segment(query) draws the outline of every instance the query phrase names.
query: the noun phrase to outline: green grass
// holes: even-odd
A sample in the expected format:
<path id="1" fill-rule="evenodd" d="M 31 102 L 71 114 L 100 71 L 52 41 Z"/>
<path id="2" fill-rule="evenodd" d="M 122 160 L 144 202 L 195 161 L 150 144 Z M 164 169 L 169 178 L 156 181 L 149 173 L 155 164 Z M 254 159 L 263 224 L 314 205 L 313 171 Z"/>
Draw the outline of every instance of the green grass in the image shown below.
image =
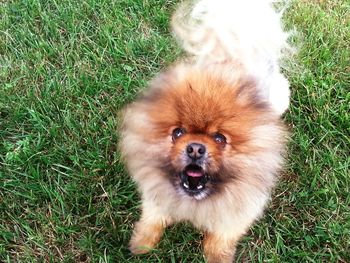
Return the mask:
<path id="1" fill-rule="evenodd" d="M 168 229 L 158 248 L 150 255 L 135 257 L 128 252 L 127 246 L 133 223 L 139 216 L 139 197 L 120 160 L 117 150 L 118 110 L 133 99 L 152 76 L 175 60 L 179 53 L 168 30 L 169 17 L 175 6 L 175 1 L 136 0 L 100 1 L 92 0 L 72 1 L 15 0 L 0 3 L 0 261 L 7 262 L 203 262 L 200 240 L 202 235 L 188 225 L 177 225 Z M 287 73 L 292 85 L 292 104 L 285 118 L 292 131 L 292 135 L 287 166 L 264 217 L 254 226 L 240 243 L 237 254 L 237 262 L 350 262 L 350 179 L 349 162 L 350 128 L 349 13 L 350 5 L 345 1 L 299 1 L 291 5 L 284 18 L 291 29 L 294 25 L 299 33 L 299 50 L 294 64 Z"/>

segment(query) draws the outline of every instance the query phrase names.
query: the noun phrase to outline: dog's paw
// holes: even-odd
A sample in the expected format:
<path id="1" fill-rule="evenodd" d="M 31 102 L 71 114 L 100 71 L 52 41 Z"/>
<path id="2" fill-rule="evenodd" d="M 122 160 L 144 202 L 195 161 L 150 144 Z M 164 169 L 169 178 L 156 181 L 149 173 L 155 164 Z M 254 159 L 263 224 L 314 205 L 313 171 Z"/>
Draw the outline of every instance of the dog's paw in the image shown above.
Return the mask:
<path id="1" fill-rule="evenodd" d="M 141 254 L 145 254 L 149 252 L 154 248 L 158 241 L 151 237 L 146 237 L 148 236 L 136 234 L 134 233 L 132 238 L 130 241 L 129 245 L 129 249 L 133 254 L 137 255 Z"/>
<path id="2" fill-rule="evenodd" d="M 136 223 L 129 245 L 129 247 L 130 251 L 134 254 L 144 254 L 150 252 L 156 245 L 159 241 L 161 237 L 163 232 L 164 226 L 161 222 L 151 223 L 146 223 L 142 221 L 140 221 Z"/>
<path id="3" fill-rule="evenodd" d="M 204 242 L 203 244 L 204 248 L 204 252 L 206 260 L 207 263 L 232 263 L 234 259 L 234 258 L 236 243 L 234 238 L 223 238 L 220 234 L 210 233 L 206 232 L 204 235 Z"/>

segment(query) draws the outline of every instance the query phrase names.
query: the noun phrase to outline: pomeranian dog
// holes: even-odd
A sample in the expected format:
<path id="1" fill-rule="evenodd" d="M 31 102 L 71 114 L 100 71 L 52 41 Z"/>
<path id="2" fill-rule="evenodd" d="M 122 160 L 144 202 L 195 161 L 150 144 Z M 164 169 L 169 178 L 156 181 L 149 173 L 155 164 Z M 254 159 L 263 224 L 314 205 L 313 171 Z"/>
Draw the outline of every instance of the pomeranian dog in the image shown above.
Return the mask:
<path id="1" fill-rule="evenodd" d="M 135 254 L 147 253 L 158 243 L 165 227 L 176 222 L 188 221 L 204 233 L 203 247 L 206 259 L 209 263 L 218 262 L 233 262 L 236 244 L 257 218 L 261 216 L 282 165 L 287 133 L 280 117 L 289 105 L 289 85 L 287 79 L 281 74 L 279 64 L 286 43 L 287 35 L 282 29 L 280 18 L 282 14 L 275 11 L 272 1 L 262 0 L 200 0 L 194 3 L 180 5 L 172 19 L 173 32 L 188 55 L 157 76 L 138 100 L 124 108 L 120 147 L 130 175 L 136 183 L 142 199 L 142 217 L 135 225 L 130 244 L 130 251 Z"/>

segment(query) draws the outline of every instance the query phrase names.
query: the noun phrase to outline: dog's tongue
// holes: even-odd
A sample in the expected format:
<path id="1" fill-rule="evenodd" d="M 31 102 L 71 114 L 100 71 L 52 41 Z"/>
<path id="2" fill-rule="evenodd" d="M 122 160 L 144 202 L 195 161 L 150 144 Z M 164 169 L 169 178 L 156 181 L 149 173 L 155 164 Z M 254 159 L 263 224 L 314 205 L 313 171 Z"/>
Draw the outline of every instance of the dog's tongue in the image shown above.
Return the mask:
<path id="1" fill-rule="evenodd" d="M 191 177 L 201 177 L 202 175 L 203 174 L 199 171 L 187 171 L 187 175 Z"/>

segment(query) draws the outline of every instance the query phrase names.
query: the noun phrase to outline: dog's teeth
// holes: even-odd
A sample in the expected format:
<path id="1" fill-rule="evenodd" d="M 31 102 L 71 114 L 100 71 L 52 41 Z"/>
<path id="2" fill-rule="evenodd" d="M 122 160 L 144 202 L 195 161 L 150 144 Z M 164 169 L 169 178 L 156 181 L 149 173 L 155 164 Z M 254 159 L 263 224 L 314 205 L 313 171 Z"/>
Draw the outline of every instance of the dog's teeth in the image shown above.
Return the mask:
<path id="1" fill-rule="evenodd" d="M 189 185 L 187 183 L 183 183 L 183 184 L 185 188 L 189 188 Z"/>
<path id="2" fill-rule="evenodd" d="M 199 185 L 198 184 L 197 189 L 202 189 L 203 187 L 203 185 Z"/>

